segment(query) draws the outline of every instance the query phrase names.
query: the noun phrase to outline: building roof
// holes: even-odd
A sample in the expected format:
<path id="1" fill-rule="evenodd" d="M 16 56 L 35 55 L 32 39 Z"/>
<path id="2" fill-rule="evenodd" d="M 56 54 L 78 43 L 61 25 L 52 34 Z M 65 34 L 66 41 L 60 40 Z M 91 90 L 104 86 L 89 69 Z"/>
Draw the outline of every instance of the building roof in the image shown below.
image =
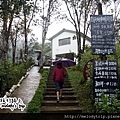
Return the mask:
<path id="1" fill-rule="evenodd" d="M 71 30 L 70 30 L 63 28 L 63 29 L 48 39 L 51 41 L 52 40 L 59 35 L 64 32 L 77 33 L 75 31 Z"/>
<path id="2" fill-rule="evenodd" d="M 72 30 L 70 30 L 63 28 L 63 29 L 48 39 L 51 41 L 56 37 L 62 33 L 64 32 L 75 33 L 76 35 L 76 31 Z M 87 39 L 90 40 L 92 39 L 87 36 Z M 80 34 L 83 35 L 83 33 Z"/>

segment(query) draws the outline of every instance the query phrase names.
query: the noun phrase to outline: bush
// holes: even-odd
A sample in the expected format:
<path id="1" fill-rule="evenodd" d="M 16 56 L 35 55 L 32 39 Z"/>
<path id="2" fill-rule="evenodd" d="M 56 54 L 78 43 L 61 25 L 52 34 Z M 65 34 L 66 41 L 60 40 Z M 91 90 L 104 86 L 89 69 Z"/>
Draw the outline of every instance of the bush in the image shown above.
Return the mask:
<path id="1" fill-rule="evenodd" d="M 85 113 L 89 113 L 94 112 L 94 108 L 93 104 L 92 100 L 93 102 L 92 97 L 93 99 L 92 94 L 91 82 L 90 80 L 86 81 L 85 81 L 83 77 L 83 73 L 79 71 L 72 71 L 72 69 L 67 69 L 70 82 L 73 88 L 79 102 L 79 105 L 83 112 Z"/>
<path id="2" fill-rule="evenodd" d="M 48 69 L 44 69 L 42 70 L 43 74 L 42 72 L 42 77 L 40 81 L 39 85 L 32 99 L 28 105 L 27 108 L 26 112 L 29 113 L 40 113 L 40 107 L 43 100 L 43 94 L 45 93 L 47 80 L 49 71 Z"/>
<path id="3" fill-rule="evenodd" d="M 93 99 L 93 82 L 92 78 L 93 70 L 92 64 L 90 65 L 89 66 L 88 73 L 91 77 L 90 76 L 90 80 L 85 80 L 83 76 L 84 67 L 88 61 L 92 59 L 96 59 L 96 61 L 99 57 L 99 55 L 93 55 L 91 54 L 91 50 L 89 49 L 90 50 L 83 54 L 82 54 L 81 58 L 82 58 L 80 62 L 75 66 L 67 69 L 68 71 L 68 75 L 73 88 L 78 98 L 80 107 L 82 108 L 83 112 L 88 113 L 94 113 L 95 111 L 95 110 L 99 113 L 109 113 L 113 111 L 113 113 L 120 113 L 120 103 L 119 98 L 120 100 L 120 93 L 118 96 L 119 99 L 112 98 L 108 98 L 111 99 L 111 106 L 107 105 L 106 102 L 97 104 L 97 105 L 98 106 L 94 106 Z M 107 55 L 107 60 L 118 60 L 118 76 L 120 76 L 120 48 L 120 44 L 117 44 L 116 47 L 116 54 L 114 55 Z M 109 99 L 104 97 L 103 97 L 104 100 Z M 120 90 L 120 85 L 119 88 Z M 94 108 L 96 107 L 96 109 Z"/>
<path id="4" fill-rule="evenodd" d="M 5 63 L 2 61 L 0 61 L 0 76 L 2 79 L 2 88 L 1 92 L 2 96 L 4 95 L 7 90 L 8 92 L 10 88 L 14 85 L 18 83 L 22 76 L 24 76 L 26 73 L 27 68 L 31 67 L 30 66 L 30 60 L 29 62 L 18 64 L 20 65 L 13 66 L 13 64 L 9 62 L 5 62 Z"/>
<path id="5" fill-rule="evenodd" d="M 120 100 L 116 99 L 115 97 L 111 97 L 105 96 L 104 92 L 103 94 L 102 92 L 101 97 L 102 102 L 96 102 L 95 106 L 96 108 L 96 113 L 120 113 Z"/>

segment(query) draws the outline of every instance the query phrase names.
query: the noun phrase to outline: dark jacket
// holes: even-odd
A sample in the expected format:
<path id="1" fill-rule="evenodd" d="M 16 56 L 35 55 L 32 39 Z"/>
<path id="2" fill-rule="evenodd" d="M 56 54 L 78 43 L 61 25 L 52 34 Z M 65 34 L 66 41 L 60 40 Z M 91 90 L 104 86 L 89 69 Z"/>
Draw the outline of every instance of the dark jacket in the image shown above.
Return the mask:
<path id="1" fill-rule="evenodd" d="M 62 68 L 55 67 L 55 68 L 53 72 L 52 79 L 55 81 L 64 82 L 64 79 L 67 73 L 65 68 L 61 67 Z"/>

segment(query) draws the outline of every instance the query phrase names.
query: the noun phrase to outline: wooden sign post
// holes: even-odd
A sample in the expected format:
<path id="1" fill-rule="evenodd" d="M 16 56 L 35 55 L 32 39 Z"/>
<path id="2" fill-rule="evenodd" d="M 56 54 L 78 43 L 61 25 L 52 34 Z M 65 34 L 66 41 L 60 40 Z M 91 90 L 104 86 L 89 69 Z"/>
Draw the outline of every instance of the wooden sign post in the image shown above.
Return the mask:
<path id="1" fill-rule="evenodd" d="M 91 36 L 92 42 L 91 40 L 92 50 L 92 54 L 95 55 L 106 55 L 115 54 L 115 45 L 114 30 L 114 25 L 113 16 L 111 15 L 92 15 L 90 16 L 91 20 L 90 18 L 91 22 Z"/>
<path id="2" fill-rule="evenodd" d="M 95 101 L 99 101 L 100 103 L 101 99 L 101 93 L 104 92 L 104 94 L 110 97 L 111 96 L 117 97 L 116 96 L 115 90 L 118 88 L 118 64 L 117 60 L 107 60 L 105 61 L 94 61 L 93 66 L 93 78 L 94 82 L 93 83 L 94 95 Z"/>
<path id="3" fill-rule="evenodd" d="M 107 60 L 106 54 L 107 55 L 112 55 L 116 53 L 115 41 L 114 32 L 114 25 L 113 16 L 111 15 L 102 15 L 102 8 L 101 10 L 99 6 L 99 15 L 92 15 L 90 16 L 91 28 L 91 37 L 92 53 L 93 55 L 97 55 L 101 56 L 101 60 L 93 62 L 93 90 L 95 101 L 101 101 L 101 94 L 102 92 L 106 95 L 110 97 L 112 96 L 116 96 L 115 91 L 118 87 L 118 64 L 117 60 Z"/>

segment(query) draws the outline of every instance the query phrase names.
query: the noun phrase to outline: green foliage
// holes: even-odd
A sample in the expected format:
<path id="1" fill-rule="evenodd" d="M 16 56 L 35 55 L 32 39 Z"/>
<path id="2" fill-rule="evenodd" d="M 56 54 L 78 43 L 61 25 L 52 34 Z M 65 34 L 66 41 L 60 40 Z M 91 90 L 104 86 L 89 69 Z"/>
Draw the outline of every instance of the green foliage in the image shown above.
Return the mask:
<path id="1" fill-rule="evenodd" d="M 47 78 L 48 76 L 49 70 L 48 69 L 44 69 L 42 72 L 42 79 L 41 77 L 39 85 L 32 99 L 29 103 L 27 107 L 27 111 L 26 109 L 27 113 L 40 113 L 40 107 L 43 99 L 43 95 L 46 89 Z"/>
<path id="2" fill-rule="evenodd" d="M 79 71 L 75 70 L 77 71 L 74 71 L 72 70 L 76 68 L 74 67 L 69 68 L 67 69 L 70 82 L 73 88 L 75 93 L 77 96 L 78 102 L 79 100 L 79 105 L 83 112 L 85 113 L 89 113 L 94 112 L 94 107 L 92 101 L 92 92 L 91 94 L 92 90 L 91 85 L 91 81 L 85 81 L 83 77 L 83 72 Z"/>
<path id="3" fill-rule="evenodd" d="M 26 62 L 22 63 L 24 64 L 24 68 L 27 70 L 33 63 L 33 59 L 32 58 L 28 59 Z"/>
<path id="4" fill-rule="evenodd" d="M 81 71 L 82 72 L 86 63 L 90 60 L 93 59 L 98 59 L 100 57 L 98 55 L 94 55 L 94 57 L 91 53 L 91 49 L 89 47 L 89 51 L 85 52 L 87 53 L 82 54 L 82 58 L 78 65 L 77 64 L 77 69 Z"/>
<path id="5" fill-rule="evenodd" d="M 91 53 L 91 49 L 90 49 L 85 52 L 87 53 L 82 54 L 82 59 L 76 67 L 78 68 L 75 68 L 81 72 L 85 71 L 84 70 L 84 68 L 87 62 L 90 60 L 94 59 L 99 60 L 100 59 L 99 55 L 92 55 Z M 106 55 L 108 61 L 109 60 L 117 60 L 118 62 L 118 66 L 120 66 L 120 44 L 118 44 L 120 43 L 116 44 L 116 54 L 114 55 Z M 118 67 L 118 73 L 120 77 L 120 73 L 119 70 L 120 72 L 120 67 Z M 92 72 L 92 63 L 91 66 L 91 72 L 90 75 Z"/>
<path id="6" fill-rule="evenodd" d="M 97 104 L 95 107 L 93 101 L 93 84 L 91 79 L 86 81 L 83 76 L 84 67 L 87 62 L 92 59 L 99 59 L 99 56 L 97 55 L 93 55 L 91 54 L 91 50 L 89 49 L 82 55 L 82 59 L 79 63 L 79 64 L 73 67 L 67 69 L 69 78 L 73 88 L 75 92 L 78 97 L 80 108 L 82 108 L 83 112 L 88 113 L 95 113 L 93 112 L 102 113 L 120 113 L 120 92 L 118 91 L 116 92 L 117 96 L 118 99 L 111 97 L 113 98 L 109 98 L 106 96 L 102 95 L 103 102 L 101 103 L 97 103 Z M 118 60 L 118 66 L 120 66 L 120 44 L 116 44 L 116 54 L 114 55 L 107 55 L 107 59 L 110 60 Z M 120 67 L 118 67 L 118 73 L 120 77 Z M 111 102 L 111 105 L 108 105 L 108 98 Z M 92 73 L 92 69 L 90 69 L 91 71 Z M 96 110 L 95 108 L 96 106 Z M 91 65 L 92 67 L 92 64 Z"/>
<path id="7" fill-rule="evenodd" d="M 101 98 L 102 102 L 97 102 L 95 105 L 96 109 L 96 113 L 120 113 L 120 100 L 119 100 L 114 97 L 110 97 L 106 96 L 103 92 L 101 95 Z"/>
<path id="8" fill-rule="evenodd" d="M 5 16 L 3 15 L 7 12 L 8 15 L 13 14 L 19 14 L 22 9 L 23 2 L 22 4 L 22 1 L 24 0 L 16 0 L 18 1 L 14 0 L 10 1 L 11 0 L 1 0 L 0 5 L 0 12 L 1 10 L 0 14 L 1 16 Z"/>
<path id="9" fill-rule="evenodd" d="M 6 62 L 0 61 L 0 77 L 2 77 L 2 94 L 3 94 L 7 91 L 14 85 L 18 83 L 18 82 L 21 78 L 23 76 L 26 74 L 26 70 L 31 66 L 31 60 L 29 60 L 25 63 L 22 63 L 18 65 L 14 66 L 13 65 L 12 63 L 8 62 Z"/>

